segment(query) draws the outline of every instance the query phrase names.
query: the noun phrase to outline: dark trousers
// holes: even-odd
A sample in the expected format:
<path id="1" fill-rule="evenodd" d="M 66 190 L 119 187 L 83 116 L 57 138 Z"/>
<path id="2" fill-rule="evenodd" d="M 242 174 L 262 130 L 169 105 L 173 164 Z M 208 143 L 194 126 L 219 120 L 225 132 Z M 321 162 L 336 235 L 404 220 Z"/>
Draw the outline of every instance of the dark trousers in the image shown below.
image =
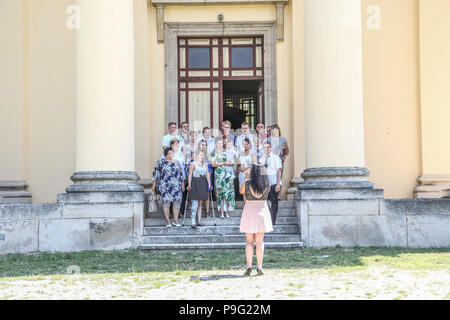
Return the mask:
<path id="1" fill-rule="evenodd" d="M 188 194 L 187 187 L 187 182 L 186 180 L 184 184 L 185 186 L 185 190 L 182 194 L 182 200 L 180 210 L 180 215 L 184 215 L 185 208 L 187 204 L 187 192 Z"/>
<path id="2" fill-rule="evenodd" d="M 278 194 L 275 190 L 276 185 L 272 185 L 270 189 L 270 191 L 268 195 L 268 201 L 272 202 L 271 203 L 271 205 L 270 209 L 272 220 L 273 225 L 275 225 L 276 218 L 278 210 Z"/>

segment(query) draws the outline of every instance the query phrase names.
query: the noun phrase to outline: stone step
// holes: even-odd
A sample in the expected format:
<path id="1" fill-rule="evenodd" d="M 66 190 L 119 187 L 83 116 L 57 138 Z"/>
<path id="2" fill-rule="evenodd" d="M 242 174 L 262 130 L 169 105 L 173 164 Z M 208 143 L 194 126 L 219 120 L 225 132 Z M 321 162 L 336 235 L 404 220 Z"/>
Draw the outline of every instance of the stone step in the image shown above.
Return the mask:
<path id="1" fill-rule="evenodd" d="M 278 202 L 278 207 L 281 208 L 289 208 L 294 209 L 295 207 L 295 201 L 293 200 L 282 200 Z M 244 206 L 244 201 L 236 201 L 235 204 L 235 208 L 238 209 L 242 209 Z M 161 208 L 161 204 L 159 200 L 158 202 L 158 207 L 162 212 Z M 216 210 L 217 210 L 217 202 L 215 201 L 213 202 Z M 204 204 L 203 207 L 205 206 Z"/>
<path id="2" fill-rule="evenodd" d="M 144 244 L 139 247 L 140 250 L 166 250 L 170 251 L 181 250 L 197 250 L 234 249 L 245 250 L 245 242 L 235 242 L 233 243 L 188 243 L 166 244 Z M 277 249 L 298 248 L 303 248 L 303 243 L 299 241 L 289 242 L 268 242 L 264 241 L 264 247 L 267 249 Z"/>
<path id="3" fill-rule="evenodd" d="M 207 226 L 211 226 L 218 225 L 216 226 L 233 225 L 240 225 L 241 216 L 230 216 L 230 218 L 223 219 L 219 218 L 214 219 L 212 218 L 202 218 L 201 223 Z M 159 226 L 165 226 L 165 219 L 161 217 L 160 218 L 154 217 L 144 219 L 144 224 L 146 227 Z M 276 224 L 298 224 L 298 218 L 295 216 L 281 216 L 277 215 Z M 191 222 L 190 216 L 186 215 L 186 220 L 185 218 L 184 224 L 190 226 Z M 179 223 L 183 225 L 183 219 L 179 217 Z"/>
<path id="4" fill-rule="evenodd" d="M 245 234 L 218 235 L 169 235 L 147 236 L 142 237 L 141 245 L 150 244 L 165 244 L 169 245 L 176 244 L 201 243 L 206 243 L 204 244 L 213 243 L 237 243 L 235 242 L 245 243 L 246 239 Z M 300 234 L 287 234 L 267 233 L 264 238 L 266 242 L 300 242 Z"/>
<path id="5" fill-rule="evenodd" d="M 284 217 L 295 217 L 296 215 L 296 210 L 292 208 L 281 208 L 279 207 L 278 211 L 277 216 Z M 151 213 L 146 213 L 145 218 L 163 218 L 164 216 L 162 210 L 157 212 Z M 231 218 L 232 217 L 240 217 L 242 214 L 242 210 L 244 209 L 240 208 L 242 209 L 236 209 L 233 211 L 228 212 Z M 186 211 L 186 219 L 191 217 L 190 216 L 190 211 L 189 207 Z M 216 219 L 220 219 L 220 212 L 216 211 L 215 212 Z M 204 210 L 201 217 L 205 217 L 205 211 Z M 183 213 L 181 212 L 180 211 L 180 215 L 181 219 L 183 217 Z M 212 211 L 210 211 L 210 215 L 212 218 L 213 214 Z M 172 219 L 172 214 L 170 216 Z"/>
<path id="6" fill-rule="evenodd" d="M 197 227 L 196 229 L 192 229 L 191 226 L 175 227 L 144 227 L 144 236 L 164 236 L 169 235 L 173 236 L 188 235 L 233 235 L 240 234 L 240 225 L 234 225 L 232 226 L 213 226 Z M 299 225 L 275 225 L 273 233 L 284 234 L 299 234 Z"/>

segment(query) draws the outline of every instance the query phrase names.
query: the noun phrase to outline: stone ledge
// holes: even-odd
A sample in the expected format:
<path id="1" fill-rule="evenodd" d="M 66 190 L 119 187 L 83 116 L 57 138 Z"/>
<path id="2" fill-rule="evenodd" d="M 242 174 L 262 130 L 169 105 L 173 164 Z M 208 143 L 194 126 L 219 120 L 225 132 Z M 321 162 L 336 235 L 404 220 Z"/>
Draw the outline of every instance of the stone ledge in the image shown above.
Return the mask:
<path id="1" fill-rule="evenodd" d="M 43 220 L 54 219 L 62 219 L 62 205 L 58 204 L 4 204 L 0 206 L 0 219 L 39 219 Z"/>
<path id="2" fill-rule="evenodd" d="M 380 214 L 384 215 L 389 214 L 421 215 L 450 215 L 450 199 L 386 199 L 380 202 Z"/>
<path id="3" fill-rule="evenodd" d="M 351 200 L 315 200 L 307 201 L 308 216 L 348 216 L 371 215 L 379 215 L 379 199 L 357 200 L 353 199 Z"/>
<path id="4" fill-rule="evenodd" d="M 101 204 L 64 204 L 62 212 L 64 219 L 78 219 L 101 218 L 132 218 L 134 215 L 134 208 L 133 203 L 105 203 Z"/>
<path id="5" fill-rule="evenodd" d="M 87 203 L 113 203 L 136 202 L 143 202 L 147 200 L 146 195 L 142 192 L 94 192 L 90 193 L 61 193 L 57 195 L 57 199 L 58 203 L 80 203 L 78 204 Z"/>
<path id="6" fill-rule="evenodd" d="M 327 190 L 300 190 L 295 193 L 294 199 L 299 200 L 343 200 L 366 199 L 384 199 L 384 189 L 329 189 Z"/>

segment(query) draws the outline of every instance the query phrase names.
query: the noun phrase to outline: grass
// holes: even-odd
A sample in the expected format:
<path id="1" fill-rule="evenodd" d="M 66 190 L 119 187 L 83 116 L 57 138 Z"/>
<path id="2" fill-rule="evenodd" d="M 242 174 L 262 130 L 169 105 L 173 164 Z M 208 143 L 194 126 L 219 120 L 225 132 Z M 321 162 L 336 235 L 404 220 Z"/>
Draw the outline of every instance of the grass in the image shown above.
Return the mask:
<path id="1" fill-rule="evenodd" d="M 96 251 L 87 251 L 74 253 L 11 254 L 0 256 L 0 277 L 22 277 L 67 274 L 67 268 L 71 266 L 79 266 L 81 274 L 124 273 L 173 272 L 177 275 L 187 272 L 202 270 L 243 269 L 245 262 L 244 252 L 234 251 L 167 253 L 140 252 L 135 250 L 110 252 Z M 308 249 L 265 250 L 264 268 L 293 270 L 304 269 L 324 269 L 339 272 L 362 270 L 371 265 L 384 266 L 395 269 L 422 270 L 449 269 L 450 265 L 450 249 L 445 248 L 427 249 L 381 248 L 338 248 Z"/>
<path id="2" fill-rule="evenodd" d="M 254 289 L 252 298 L 267 298 L 264 292 L 272 290 L 272 294 L 286 298 L 297 299 L 302 297 L 306 292 L 311 293 L 310 280 L 315 277 L 334 278 L 333 283 L 326 289 L 318 290 L 321 297 L 330 298 L 353 292 L 355 287 L 373 280 L 373 270 L 379 270 L 379 277 L 387 282 L 384 289 L 368 290 L 364 288 L 365 292 L 355 293 L 355 297 L 366 299 L 375 299 L 380 291 L 392 295 L 392 299 L 411 299 L 410 290 L 422 290 L 412 282 L 410 287 L 401 286 L 393 288 L 392 277 L 399 271 L 405 271 L 414 276 L 427 272 L 449 273 L 450 267 L 450 249 L 445 248 L 425 249 L 383 248 L 343 248 L 338 247 L 319 249 L 303 249 L 265 250 L 264 267 L 267 275 L 263 277 L 239 278 L 245 267 L 245 251 L 221 251 L 161 253 L 141 252 L 135 250 L 106 252 L 100 251 L 89 251 L 73 253 L 12 254 L 0 256 L 0 299 L 16 299 L 11 290 L 16 290 L 21 298 L 53 298 L 55 289 L 61 295 L 70 297 L 81 285 L 97 292 L 79 298 L 84 299 L 110 298 L 114 299 L 139 298 L 152 290 L 168 292 L 179 287 L 181 282 L 187 289 L 186 294 L 179 295 L 177 299 L 188 298 L 190 290 L 220 290 L 225 298 L 233 298 L 241 299 L 239 286 L 244 284 Z M 449 294 L 445 280 L 433 278 L 429 286 L 443 289 L 439 293 L 444 300 Z M 67 269 L 81 272 L 75 276 L 68 274 Z M 213 277 L 198 277 L 199 273 L 207 273 Z"/>

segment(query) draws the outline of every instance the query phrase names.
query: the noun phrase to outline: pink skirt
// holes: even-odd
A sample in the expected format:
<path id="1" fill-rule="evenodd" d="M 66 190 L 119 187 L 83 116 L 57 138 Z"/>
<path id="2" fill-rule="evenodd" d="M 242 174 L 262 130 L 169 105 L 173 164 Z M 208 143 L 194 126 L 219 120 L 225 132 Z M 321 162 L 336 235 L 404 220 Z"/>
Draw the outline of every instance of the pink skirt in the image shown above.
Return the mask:
<path id="1" fill-rule="evenodd" d="M 271 218 L 270 210 L 268 206 L 267 201 L 256 201 L 246 201 L 244 207 L 242 214 L 240 225 L 240 232 L 247 233 L 265 233 L 273 231 L 272 219 Z"/>

